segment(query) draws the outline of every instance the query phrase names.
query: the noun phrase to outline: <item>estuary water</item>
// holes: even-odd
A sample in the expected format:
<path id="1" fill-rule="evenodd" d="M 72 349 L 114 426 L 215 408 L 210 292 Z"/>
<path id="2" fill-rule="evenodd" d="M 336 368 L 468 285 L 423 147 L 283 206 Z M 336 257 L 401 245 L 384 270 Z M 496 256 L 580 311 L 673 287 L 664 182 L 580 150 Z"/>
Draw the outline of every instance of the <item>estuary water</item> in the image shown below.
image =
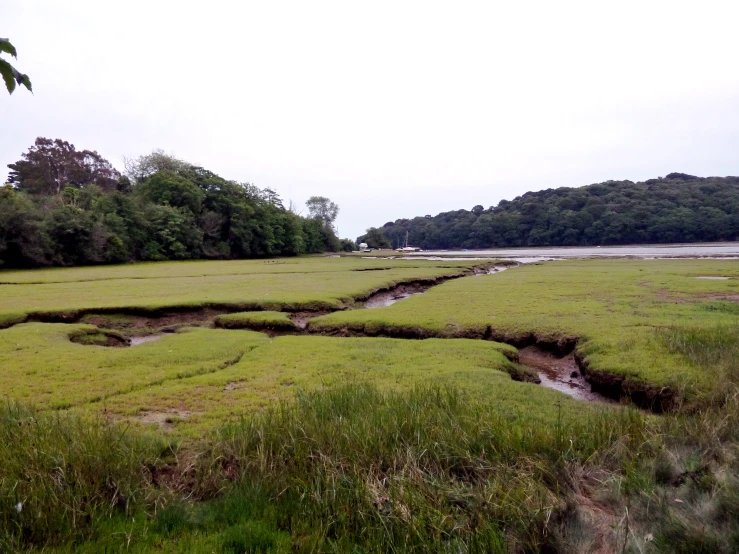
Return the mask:
<path id="1" fill-rule="evenodd" d="M 643 259 L 696 258 L 712 258 L 739 259 L 739 242 L 726 242 L 722 243 L 707 243 L 652 245 L 635 245 L 592 247 L 535 247 L 477 250 L 430 250 L 406 255 L 407 258 L 417 258 L 430 257 L 446 259 L 461 255 L 468 259 L 475 256 L 514 260 L 524 263 L 535 261 L 593 257 L 631 257 Z"/>

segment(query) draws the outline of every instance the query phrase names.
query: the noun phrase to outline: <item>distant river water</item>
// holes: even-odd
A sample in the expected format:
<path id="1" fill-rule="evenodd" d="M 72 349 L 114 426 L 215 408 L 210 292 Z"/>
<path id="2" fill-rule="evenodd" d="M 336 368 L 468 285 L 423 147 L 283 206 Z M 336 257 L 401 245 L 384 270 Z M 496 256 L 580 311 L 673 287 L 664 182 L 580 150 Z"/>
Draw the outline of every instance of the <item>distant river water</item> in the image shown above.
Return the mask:
<path id="1" fill-rule="evenodd" d="M 708 258 L 739 259 L 739 242 L 719 243 L 672 244 L 664 245 L 634 245 L 599 247 L 562 247 L 516 248 L 483 250 L 425 251 L 407 255 L 406 258 L 439 258 L 447 260 L 462 256 L 458 259 L 469 259 L 478 256 L 482 258 L 491 257 L 514 260 L 523 263 L 551 260 L 575 258 L 596 257 L 632 257 L 644 259 L 685 258 Z"/>

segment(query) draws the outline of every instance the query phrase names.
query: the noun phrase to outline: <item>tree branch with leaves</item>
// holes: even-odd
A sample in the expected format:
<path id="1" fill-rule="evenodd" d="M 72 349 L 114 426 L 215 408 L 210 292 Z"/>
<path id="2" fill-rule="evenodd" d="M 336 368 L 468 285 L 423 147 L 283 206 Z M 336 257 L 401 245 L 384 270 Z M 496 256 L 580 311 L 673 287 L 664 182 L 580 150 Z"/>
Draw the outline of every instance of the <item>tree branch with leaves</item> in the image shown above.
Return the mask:
<path id="1" fill-rule="evenodd" d="M 7 89 L 10 94 L 13 93 L 17 85 L 22 85 L 32 92 L 32 88 L 29 75 L 23 74 L 14 67 L 6 60 L 0 57 L 0 73 L 5 83 Z M 15 48 L 8 39 L 0 38 L 0 56 L 7 53 L 17 59 L 17 52 Z"/>

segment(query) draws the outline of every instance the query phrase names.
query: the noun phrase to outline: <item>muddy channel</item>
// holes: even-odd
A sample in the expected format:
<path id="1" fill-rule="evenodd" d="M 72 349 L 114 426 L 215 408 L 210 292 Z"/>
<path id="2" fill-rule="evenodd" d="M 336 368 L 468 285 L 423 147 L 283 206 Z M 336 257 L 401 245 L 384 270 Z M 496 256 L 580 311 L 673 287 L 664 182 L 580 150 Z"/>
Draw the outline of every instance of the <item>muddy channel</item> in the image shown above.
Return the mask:
<path id="1" fill-rule="evenodd" d="M 616 401 L 593 390 L 591 386 L 582 374 L 575 358 L 574 350 L 565 356 L 560 356 L 534 345 L 519 349 L 519 363 L 537 372 L 542 386 L 557 390 L 579 400 L 612 403 Z"/>

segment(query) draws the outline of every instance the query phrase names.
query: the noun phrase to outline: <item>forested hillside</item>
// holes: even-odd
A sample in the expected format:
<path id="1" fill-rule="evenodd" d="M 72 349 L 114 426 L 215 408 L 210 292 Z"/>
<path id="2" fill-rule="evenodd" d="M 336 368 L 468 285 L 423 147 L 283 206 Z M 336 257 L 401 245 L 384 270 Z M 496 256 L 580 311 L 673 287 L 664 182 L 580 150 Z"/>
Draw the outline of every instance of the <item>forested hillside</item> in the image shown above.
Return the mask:
<path id="1" fill-rule="evenodd" d="M 714 177 L 702 178 L 680 173 L 671 173 L 665 177 L 635 183 L 630 181 L 612 181 L 575 188 L 565 187 L 527 193 L 510 201 L 504 200 L 494 207 L 474 206 L 471 211 L 461 210 L 389 222 L 380 228 L 373 228 L 357 240 L 375 247 L 403 246 L 407 232 L 410 245 L 426 249 L 511 247 L 528 246 L 559 246 L 689 242 L 739 240 L 739 177 Z"/>
<path id="2" fill-rule="evenodd" d="M 90 264 L 201 258 L 220 259 L 286 255 L 337 250 L 340 244 L 325 217 L 302 217 L 286 209 L 275 191 L 225 179 L 207 170 L 158 152 L 127 161 L 125 175 L 120 173 L 95 151 L 79 151 L 66 141 L 39 138 L 20 161 L 9 165 L 8 184 L 0 188 L 0 268 Z M 338 209 L 332 203 L 334 219 Z"/>

